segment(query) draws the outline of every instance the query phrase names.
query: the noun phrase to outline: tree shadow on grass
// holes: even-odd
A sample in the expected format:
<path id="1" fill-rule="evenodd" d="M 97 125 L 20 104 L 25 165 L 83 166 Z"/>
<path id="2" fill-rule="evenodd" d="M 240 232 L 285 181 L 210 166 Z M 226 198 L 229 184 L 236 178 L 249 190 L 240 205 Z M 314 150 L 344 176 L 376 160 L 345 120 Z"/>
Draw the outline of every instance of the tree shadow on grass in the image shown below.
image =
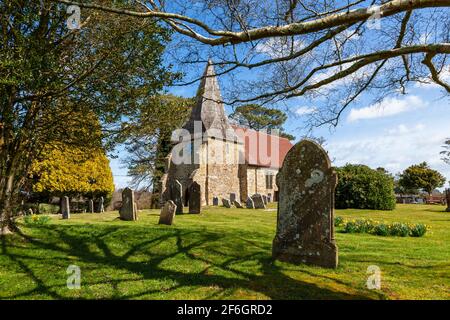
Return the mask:
<path id="1" fill-rule="evenodd" d="M 298 280 L 286 275 L 282 267 L 274 263 L 270 255 L 270 248 L 262 246 L 252 248 L 253 252 L 237 249 L 247 241 L 227 245 L 230 239 L 224 234 L 202 230 L 159 229 L 160 235 L 150 239 L 141 239 L 126 247 L 126 252 L 117 253 L 108 244 L 135 231 L 135 228 L 111 226 L 75 232 L 70 226 L 39 226 L 39 231 L 46 235 L 46 241 L 34 238 L 20 232 L 19 236 L 37 248 L 72 257 L 85 264 L 89 264 L 98 268 L 111 268 L 138 275 L 139 279 L 110 279 L 103 281 L 83 282 L 83 287 L 107 283 L 112 286 L 114 293 L 109 297 L 116 299 L 134 299 L 145 298 L 153 294 L 168 293 L 185 288 L 217 288 L 207 298 L 228 297 L 235 291 L 248 291 L 274 299 L 371 299 L 367 292 L 352 294 L 321 287 L 315 284 Z M 32 290 L 3 298 L 10 299 L 23 297 L 29 298 L 36 294 L 48 296 L 55 299 L 68 299 L 57 291 L 66 285 L 64 284 L 51 286 L 46 284 L 25 261 L 37 258 L 42 265 L 42 256 L 38 257 L 31 255 L 17 254 L 8 248 L 8 244 L 2 238 L 2 253 L 20 268 L 36 285 Z M 119 289 L 121 282 L 128 282 L 169 279 L 175 284 L 168 288 L 143 290 L 141 292 L 124 294 Z M 187 267 L 195 264 L 205 266 L 201 271 L 183 270 L 167 267 L 178 261 L 181 256 Z M 243 265 L 249 261 L 258 264 L 258 272 L 246 270 Z M 165 252 L 158 246 L 176 243 L 173 247 Z M 356 291 L 350 285 L 345 284 L 351 293 Z M 329 282 L 337 280 L 329 278 L 323 278 Z M 319 281 L 321 276 L 315 275 Z M 52 263 L 52 257 L 48 263 Z"/>

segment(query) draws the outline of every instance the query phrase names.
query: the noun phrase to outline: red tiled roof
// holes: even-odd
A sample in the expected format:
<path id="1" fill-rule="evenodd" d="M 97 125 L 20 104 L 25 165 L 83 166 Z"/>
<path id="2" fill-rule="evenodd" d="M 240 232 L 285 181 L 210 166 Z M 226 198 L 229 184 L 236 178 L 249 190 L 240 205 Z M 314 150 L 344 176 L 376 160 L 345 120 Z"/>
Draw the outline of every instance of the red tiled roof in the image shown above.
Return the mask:
<path id="1" fill-rule="evenodd" d="M 243 139 L 245 148 L 245 159 L 247 164 L 257 166 L 275 168 L 280 168 L 288 151 L 294 146 L 288 139 L 274 135 L 271 135 L 263 132 L 241 127 L 232 124 L 232 126 L 237 135 Z"/>

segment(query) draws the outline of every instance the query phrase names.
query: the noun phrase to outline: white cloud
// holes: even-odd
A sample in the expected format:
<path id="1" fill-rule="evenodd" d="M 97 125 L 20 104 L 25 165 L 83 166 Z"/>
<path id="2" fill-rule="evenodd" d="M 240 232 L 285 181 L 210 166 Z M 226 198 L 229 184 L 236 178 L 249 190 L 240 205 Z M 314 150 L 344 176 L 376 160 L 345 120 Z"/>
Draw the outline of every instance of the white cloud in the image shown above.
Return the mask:
<path id="1" fill-rule="evenodd" d="M 291 48 L 292 46 L 295 52 L 296 51 L 300 50 L 304 45 L 301 40 L 294 40 L 293 45 L 290 38 L 283 37 L 279 38 L 270 38 L 266 41 L 258 43 L 255 48 L 256 51 L 267 55 L 272 58 L 279 58 L 290 54 Z"/>
<path id="2" fill-rule="evenodd" d="M 314 107 L 311 107 L 304 106 L 300 107 L 294 112 L 299 115 L 304 115 L 311 114 L 317 111 L 318 110 Z"/>
<path id="3" fill-rule="evenodd" d="M 423 101 L 420 97 L 416 96 L 408 96 L 402 99 L 396 98 L 387 98 L 379 103 L 366 107 L 358 109 L 352 109 L 349 114 L 347 118 L 349 122 L 352 122 L 365 119 L 372 119 L 386 117 L 396 115 L 401 113 L 411 111 L 423 107 L 427 106 L 427 102 Z"/>
<path id="4" fill-rule="evenodd" d="M 367 137 L 344 138 L 328 141 L 327 147 L 330 157 L 334 159 L 335 165 L 340 166 L 347 163 L 360 164 L 364 164 L 374 168 L 379 167 L 383 167 L 394 174 L 402 171 L 411 165 L 426 161 L 432 168 L 442 172 L 450 181 L 450 166 L 441 160 L 440 152 L 444 141 L 450 136 L 450 127 L 435 126 L 427 124 L 418 123 L 410 125 L 403 124 L 377 131 Z"/>

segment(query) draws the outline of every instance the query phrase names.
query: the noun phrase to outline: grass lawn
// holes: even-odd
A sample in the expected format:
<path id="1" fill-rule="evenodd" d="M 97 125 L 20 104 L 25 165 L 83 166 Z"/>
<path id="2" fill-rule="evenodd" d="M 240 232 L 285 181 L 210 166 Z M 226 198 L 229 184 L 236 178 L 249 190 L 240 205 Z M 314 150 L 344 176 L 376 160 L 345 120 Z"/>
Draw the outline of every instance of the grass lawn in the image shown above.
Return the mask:
<path id="1" fill-rule="evenodd" d="M 422 238 L 381 237 L 372 235 L 336 233 L 340 263 L 336 270 L 277 262 L 271 259 L 271 243 L 275 233 L 276 211 L 237 209 L 226 209 L 222 207 L 209 207 L 204 209 L 201 215 L 177 215 L 173 226 L 158 225 L 159 210 L 139 211 L 139 222 L 120 222 L 117 211 L 101 214 L 72 214 L 70 221 L 54 216 L 48 225 L 29 227 L 21 224 L 21 233 L 1 238 L 0 253 L 0 299 L 101 299 L 105 298 L 122 299 L 450 299 L 450 213 L 446 213 L 443 206 L 411 205 L 398 205 L 396 211 L 390 212 L 359 210 L 337 210 L 336 214 L 347 219 L 364 218 L 394 222 L 426 223 L 432 230 Z M 366 290 L 367 268 L 376 264 L 382 271 L 381 290 Z M 70 290 L 66 287 L 67 267 L 72 264 L 81 267 L 81 290 Z"/>

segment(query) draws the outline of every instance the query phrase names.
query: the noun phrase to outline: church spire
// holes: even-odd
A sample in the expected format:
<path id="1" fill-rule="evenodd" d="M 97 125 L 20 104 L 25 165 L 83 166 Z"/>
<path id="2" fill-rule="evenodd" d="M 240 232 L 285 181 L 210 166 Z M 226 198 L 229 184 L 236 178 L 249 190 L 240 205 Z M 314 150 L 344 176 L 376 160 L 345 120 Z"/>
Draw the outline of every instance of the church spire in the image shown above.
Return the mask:
<path id="1" fill-rule="evenodd" d="M 202 123 L 202 131 L 205 132 L 209 130 L 221 133 L 224 140 L 228 132 L 228 138 L 235 140 L 234 130 L 231 127 L 225 113 L 217 77 L 215 72 L 213 63 L 210 58 L 207 64 L 204 74 L 199 86 L 197 93 L 195 105 L 192 110 L 190 118 L 182 128 L 187 129 L 192 135 L 194 132 L 194 123 L 197 121 Z M 217 135 L 213 133 L 212 136 Z"/>

